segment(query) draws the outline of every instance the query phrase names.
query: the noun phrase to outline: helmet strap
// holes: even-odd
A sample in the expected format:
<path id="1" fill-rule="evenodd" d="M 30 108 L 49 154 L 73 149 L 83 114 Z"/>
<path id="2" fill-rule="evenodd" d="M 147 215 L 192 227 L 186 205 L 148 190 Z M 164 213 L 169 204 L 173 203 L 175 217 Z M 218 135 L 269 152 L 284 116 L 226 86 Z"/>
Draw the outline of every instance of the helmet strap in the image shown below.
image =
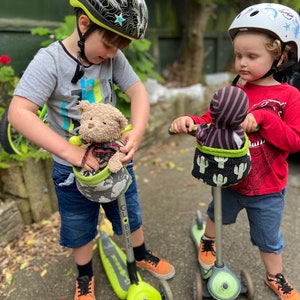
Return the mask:
<path id="1" fill-rule="evenodd" d="M 273 74 L 280 72 L 284 70 L 290 66 L 295 63 L 295 61 L 289 60 L 288 62 L 284 63 L 279 66 L 277 66 L 285 50 L 286 46 L 286 44 L 285 43 L 281 43 L 282 47 L 281 55 L 280 55 L 279 59 L 274 60 L 274 61 L 269 71 L 264 75 L 260 78 L 265 78 Z"/>
<path id="2" fill-rule="evenodd" d="M 240 76 L 241 75 L 237 75 L 232 82 L 232 86 L 236 86 L 237 82 L 238 83 Z"/>
<path id="3" fill-rule="evenodd" d="M 81 50 L 77 52 L 77 64 L 75 72 L 73 77 L 70 81 L 74 84 L 76 84 L 80 78 L 82 78 L 85 72 L 84 65 L 83 67 L 82 59 L 83 59 L 89 63 L 91 65 L 93 64 L 86 58 L 85 53 L 85 41 L 87 36 L 98 27 L 94 24 L 91 25 L 87 31 L 83 34 L 81 32 L 79 28 L 78 21 L 77 22 L 77 29 L 79 37 L 78 46 L 80 49 Z"/>
<path id="4" fill-rule="evenodd" d="M 77 43 L 80 50 L 78 53 L 80 57 L 80 58 L 85 60 L 89 63 L 92 64 L 87 58 L 85 54 L 85 43 L 87 36 L 93 32 L 98 26 L 96 24 L 92 23 L 92 24 L 84 34 L 82 34 L 79 28 L 78 19 L 77 17 L 77 31 L 79 36 L 79 40 Z"/>

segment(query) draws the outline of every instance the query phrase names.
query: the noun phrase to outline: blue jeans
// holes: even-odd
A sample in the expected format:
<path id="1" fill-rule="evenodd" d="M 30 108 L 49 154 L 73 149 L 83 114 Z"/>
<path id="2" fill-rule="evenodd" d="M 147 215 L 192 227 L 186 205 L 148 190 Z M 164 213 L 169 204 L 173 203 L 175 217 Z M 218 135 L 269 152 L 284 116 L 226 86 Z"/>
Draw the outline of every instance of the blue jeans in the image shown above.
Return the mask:
<path id="1" fill-rule="evenodd" d="M 245 209 L 247 213 L 250 229 L 250 235 L 252 244 L 258 247 L 260 251 L 268 253 L 280 253 L 284 246 L 284 240 L 280 230 L 280 226 L 283 214 L 285 198 L 284 200 L 285 193 L 285 189 L 281 192 L 256 196 L 246 196 L 239 193 L 230 188 L 222 188 L 222 220 L 223 224 L 235 224 L 238 213 L 243 209 Z M 207 212 L 210 219 L 214 221 L 214 205 L 213 201 L 209 205 Z"/>
<path id="2" fill-rule="evenodd" d="M 72 167 L 63 165 L 56 162 L 54 162 L 52 175 L 58 200 L 58 207 L 61 218 L 60 243 L 63 246 L 71 248 L 81 247 L 94 239 L 97 234 L 97 229 L 100 205 L 102 206 L 108 219 L 111 221 L 115 233 L 119 235 L 122 234 L 122 230 L 120 220 L 117 200 L 107 203 L 100 204 L 100 203 L 91 201 L 85 198 L 77 189 L 74 175 L 72 171 Z M 132 178 L 132 182 L 125 194 L 131 231 L 132 232 L 136 231 L 142 224 L 142 218 L 135 176 L 133 169 L 133 163 L 132 162 L 126 165 L 126 167 Z"/>

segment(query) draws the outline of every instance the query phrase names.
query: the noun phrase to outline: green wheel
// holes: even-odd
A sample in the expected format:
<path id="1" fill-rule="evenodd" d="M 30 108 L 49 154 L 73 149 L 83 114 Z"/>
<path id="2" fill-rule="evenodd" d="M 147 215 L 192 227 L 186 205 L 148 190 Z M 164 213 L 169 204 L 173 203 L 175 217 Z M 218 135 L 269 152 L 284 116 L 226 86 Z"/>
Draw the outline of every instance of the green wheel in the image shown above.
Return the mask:
<path id="1" fill-rule="evenodd" d="M 213 267 L 213 269 L 211 277 L 209 278 L 207 287 L 210 294 L 214 299 L 223 300 L 231 300 L 236 299 L 239 295 L 241 290 L 241 286 L 240 281 L 233 272 L 232 272 L 227 268 L 225 266 L 222 268 Z"/>
<path id="2" fill-rule="evenodd" d="M 172 300 L 174 299 L 173 294 L 169 285 L 167 281 L 163 279 L 160 279 L 159 290 L 162 297 L 162 300 Z"/>
<path id="3" fill-rule="evenodd" d="M 28 143 L 25 138 L 16 131 L 11 125 L 8 121 L 8 109 L 6 109 L 2 116 L 2 118 L 0 124 L 0 140 L 2 148 L 8 153 L 11 154 L 17 154 L 19 155 L 27 152 L 27 148 L 29 148 L 25 145 Z"/>
<path id="4" fill-rule="evenodd" d="M 241 270 L 240 275 L 241 279 L 242 291 L 246 290 L 245 291 L 245 295 L 246 294 L 248 300 L 252 300 L 254 299 L 255 291 L 254 285 L 250 276 L 249 272 L 245 270 Z"/>
<path id="5" fill-rule="evenodd" d="M 0 143 L 4 151 L 10 154 L 14 154 L 21 155 L 26 153 L 32 150 L 37 150 L 40 148 L 30 142 L 22 135 L 12 127 L 8 120 L 8 107 L 4 112 L 1 119 L 0 124 Z M 37 112 L 38 116 L 47 125 L 46 112 L 46 106 L 44 105 L 42 109 Z"/>
<path id="6" fill-rule="evenodd" d="M 162 300 L 162 298 L 158 290 L 157 290 L 153 287 L 147 283 L 143 281 L 139 281 L 138 284 L 131 284 L 131 286 L 129 288 L 127 296 L 127 300 L 143 300 L 147 299 L 156 300 Z"/>
<path id="7" fill-rule="evenodd" d="M 193 292 L 194 300 L 201 300 L 204 298 L 202 297 L 203 291 L 203 284 L 201 276 L 198 271 L 197 273 L 196 271 L 195 278 L 195 279 L 193 287 Z"/>

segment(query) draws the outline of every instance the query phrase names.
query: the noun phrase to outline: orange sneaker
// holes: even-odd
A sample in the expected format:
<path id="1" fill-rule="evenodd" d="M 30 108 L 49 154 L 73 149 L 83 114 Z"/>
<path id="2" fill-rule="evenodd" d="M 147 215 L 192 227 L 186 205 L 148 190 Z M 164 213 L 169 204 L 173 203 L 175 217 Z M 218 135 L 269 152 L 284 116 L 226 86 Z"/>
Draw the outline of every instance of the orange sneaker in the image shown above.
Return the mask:
<path id="1" fill-rule="evenodd" d="M 90 280 L 88 276 L 83 276 L 76 279 L 76 288 L 75 293 L 74 300 L 96 300 L 94 292 L 94 275 Z"/>
<path id="2" fill-rule="evenodd" d="M 211 268 L 214 264 L 216 259 L 216 252 L 215 241 L 213 240 L 203 239 L 203 236 L 201 239 L 199 248 L 198 253 L 198 260 L 202 268 L 206 269 L 207 270 Z"/>
<path id="3" fill-rule="evenodd" d="M 285 278 L 280 272 L 279 274 L 277 274 L 275 279 L 270 279 L 267 277 L 265 278 L 265 282 L 279 297 L 279 299 L 284 300 L 300 300 L 300 295 Z"/>
<path id="4" fill-rule="evenodd" d="M 139 267 L 148 271 L 155 277 L 162 279 L 171 279 L 175 274 L 175 270 L 174 266 L 169 263 L 168 262 L 153 255 L 151 251 L 149 250 L 148 249 L 144 260 L 140 261 L 136 261 L 136 265 Z"/>

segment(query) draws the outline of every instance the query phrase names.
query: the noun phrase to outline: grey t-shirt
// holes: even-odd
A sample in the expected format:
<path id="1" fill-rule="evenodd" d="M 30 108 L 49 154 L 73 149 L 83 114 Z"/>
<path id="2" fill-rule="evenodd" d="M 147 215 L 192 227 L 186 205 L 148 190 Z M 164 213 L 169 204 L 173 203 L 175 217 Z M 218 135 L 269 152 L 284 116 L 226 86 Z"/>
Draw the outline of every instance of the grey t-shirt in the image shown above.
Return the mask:
<path id="1" fill-rule="evenodd" d="M 92 103 L 97 102 L 109 103 L 115 106 L 116 102 L 116 96 L 114 90 L 115 83 L 123 92 L 139 80 L 123 53 L 119 49 L 114 58 L 106 60 L 98 65 L 92 65 L 86 68 L 84 76 L 75 84 L 70 82 L 73 77 L 77 66 L 77 61 L 71 56 L 60 42 L 55 42 L 46 48 L 40 49 L 28 66 L 18 84 L 14 92 L 14 94 L 28 99 L 41 107 L 46 103 L 47 107 L 47 117 L 50 127 L 56 132 L 67 140 L 76 132 L 80 124 L 79 122 L 81 117 L 76 105 L 82 100 L 87 100 Z M 53 155 L 54 160 L 65 165 L 70 164 L 58 157 Z"/>

